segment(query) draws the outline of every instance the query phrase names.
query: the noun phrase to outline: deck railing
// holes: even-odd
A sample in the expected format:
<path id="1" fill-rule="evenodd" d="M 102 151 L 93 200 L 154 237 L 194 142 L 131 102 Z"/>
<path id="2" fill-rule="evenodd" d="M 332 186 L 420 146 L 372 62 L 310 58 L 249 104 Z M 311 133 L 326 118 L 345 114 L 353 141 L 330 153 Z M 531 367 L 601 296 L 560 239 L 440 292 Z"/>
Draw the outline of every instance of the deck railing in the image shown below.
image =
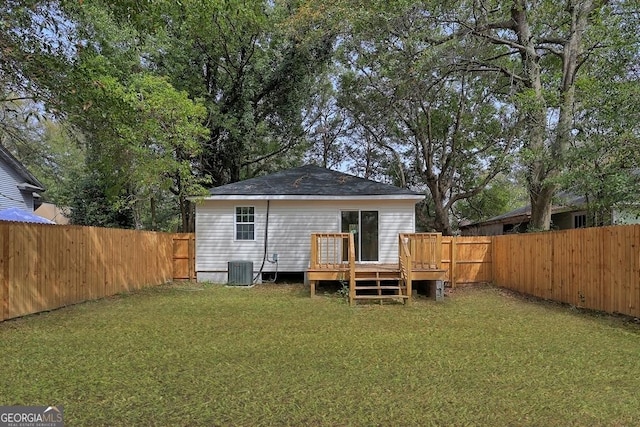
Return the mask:
<path id="1" fill-rule="evenodd" d="M 323 270 L 321 269 L 344 271 L 344 280 L 349 280 L 349 301 L 352 305 L 355 295 L 355 243 L 353 234 L 349 233 L 311 233 L 311 246 L 310 269 L 315 270 Z"/>
<path id="2" fill-rule="evenodd" d="M 349 268 L 348 250 L 349 244 L 349 233 L 313 233 L 311 236 L 311 252 L 310 265 L 311 269 L 325 269 L 340 270 Z"/>
<path id="3" fill-rule="evenodd" d="M 442 237 L 441 233 L 405 233 L 399 235 L 400 245 L 399 250 L 400 258 L 405 245 L 411 257 L 411 261 L 410 265 L 412 270 L 427 270 L 431 269 L 436 270 L 441 268 L 442 252 Z"/>
<path id="4" fill-rule="evenodd" d="M 312 296 L 315 289 L 315 280 L 330 277 L 330 280 L 349 281 L 349 303 L 353 303 L 356 297 L 356 280 L 355 249 L 354 236 L 350 233 L 312 233 L 311 238 L 311 252 L 309 272 L 313 275 L 311 286 Z M 404 233 L 399 235 L 399 261 L 400 277 L 404 285 L 401 290 L 408 298 L 409 303 L 412 293 L 412 282 L 418 273 L 425 280 L 425 270 L 440 270 L 441 266 L 442 244 L 442 237 L 440 233 Z M 329 275 L 323 276 L 326 271 Z"/>

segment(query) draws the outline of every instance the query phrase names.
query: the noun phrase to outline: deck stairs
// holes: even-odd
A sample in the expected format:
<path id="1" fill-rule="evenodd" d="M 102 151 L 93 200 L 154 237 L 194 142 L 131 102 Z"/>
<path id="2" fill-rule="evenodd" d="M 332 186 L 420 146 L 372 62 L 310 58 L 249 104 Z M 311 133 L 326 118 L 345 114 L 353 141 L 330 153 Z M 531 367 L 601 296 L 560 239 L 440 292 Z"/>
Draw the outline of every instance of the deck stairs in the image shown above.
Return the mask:
<path id="1" fill-rule="evenodd" d="M 373 301 L 377 301 L 392 300 L 404 302 L 409 298 L 406 294 L 406 288 L 403 283 L 399 269 L 398 270 L 372 271 L 355 271 L 355 293 L 352 299 L 362 301 L 366 300 Z"/>
<path id="2" fill-rule="evenodd" d="M 349 286 L 349 303 L 352 305 L 361 300 L 395 300 L 410 304 L 412 295 L 412 284 L 414 280 L 430 280 L 441 281 L 445 280 L 447 271 L 441 268 L 441 233 L 401 233 L 398 237 L 398 263 L 385 264 L 381 263 L 356 263 L 354 235 L 350 233 L 311 233 L 311 247 L 310 266 L 307 272 L 311 296 L 315 295 L 316 282 L 323 280 L 339 281 Z"/>

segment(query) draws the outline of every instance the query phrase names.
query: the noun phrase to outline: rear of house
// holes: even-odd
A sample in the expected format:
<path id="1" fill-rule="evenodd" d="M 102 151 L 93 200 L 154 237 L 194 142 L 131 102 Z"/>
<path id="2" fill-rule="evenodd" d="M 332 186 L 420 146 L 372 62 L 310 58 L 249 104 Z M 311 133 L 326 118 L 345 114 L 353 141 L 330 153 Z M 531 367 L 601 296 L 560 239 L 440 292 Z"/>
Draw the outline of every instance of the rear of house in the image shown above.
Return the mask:
<path id="1" fill-rule="evenodd" d="M 229 280 L 229 263 L 251 264 L 252 279 L 257 282 L 273 278 L 276 273 L 304 273 L 309 266 L 311 234 L 315 232 L 349 232 L 354 234 L 357 262 L 395 263 L 398 258 L 398 233 L 415 233 L 415 203 L 425 197 L 420 194 L 404 189 L 313 166 L 299 168 L 212 189 L 211 195 L 198 203 L 196 209 L 196 271 L 198 280 L 225 283 Z"/>

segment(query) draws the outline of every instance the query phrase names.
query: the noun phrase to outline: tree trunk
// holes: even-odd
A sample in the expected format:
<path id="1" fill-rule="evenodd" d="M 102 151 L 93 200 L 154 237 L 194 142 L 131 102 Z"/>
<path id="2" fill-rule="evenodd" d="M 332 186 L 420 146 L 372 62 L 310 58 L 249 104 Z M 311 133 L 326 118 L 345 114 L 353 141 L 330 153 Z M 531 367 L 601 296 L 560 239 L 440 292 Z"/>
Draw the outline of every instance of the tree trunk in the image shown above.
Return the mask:
<path id="1" fill-rule="evenodd" d="M 587 0 L 580 2 L 568 1 L 567 10 L 571 15 L 570 31 L 562 42 L 563 49 L 560 55 L 562 62 L 562 80 L 558 90 L 560 100 L 557 125 L 549 146 L 544 146 L 547 135 L 547 109 L 541 79 L 540 57 L 535 49 L 536 38 L 531 32 L 527 18 L 527 5 L 525 0 L 514 0 L 512 15 L 516 28 L 519 43 L 524 47 L 521 51 L 523 70 L 527 78 L 528 87 L 533 90 L 534 98 L 532 107 L 526 115 L 526 123 L 529 130 L 528 150 L 531 156 L 527 170 L 527 179 L 531 205 L 530 230 L 549 230 L 553 197 L 557 189 L 557 185 L 551 183 L 562 171 L 571 136 L 575 98 L 575 79 L 579 66 L 580 56 L 582 52 L 582 41 L 590 15 L 595 7 L 593 1 Z"/>
<path id="2" fill-rule="evenodd" d="M 526 85 L 532 94 L 531 105 L 524 105 L 528 141 L 526 145 L 530 156 L 527 166 L 526 176 L 531 205 L 531 218 L 529 228 L 537 230 L 546 230 L 550 228 L 551 202 L 556 188 L 545 183 L 549 174 L 554 168 L 550 163 L 545 145 L 547 122 L 547 114 L 541 77 L 540 57 L 536 49 L 534 37 L 529 26 L 526 0 L 515 0 L 512 9 L 512 18 L 515 23 L 515 29 L 518 37 L 518 41 L 522 46 L 520 53 L 522 63 L 523 73 L 526 77 Z"/>
<path id="3" fill-rule="evenodd" d="M 186 233 L 191 233 L 195 232 L 195 205 L 185 197 L 181 196 L 180 199 L 180 204 L 181 224 L 179 232 Z"/>
<path id="4" fill-rule="evenodd" d="M 449 236 L 453 234 L 453 230 L 451 226 L 448 213 L 450 212 L 447 208 L 443 199 L 443 194 L 439 187 L 439 179 L 427 178 L 427 184 L 431 194 L 434 207 L 434 211 L 433 228 L 438 232 L 440 232 L 444 235 Z"/>
<path id="5" fill-rule="evenodd" d="M 528 228 L 528 231 L 538 231 L 550 229 L 552 208 L 552 200 L 556 190 L 555 187 L 547 185 L 537 189 L 530 188 L 531 216 Z"/>
<path id="6" fill-rule="evenodd" d="M 442 203 L 438 203 L 440 204 L 436 204 L 435 213 L 434 224 L 434 228 L 439 232 L 446 236 L 450 236 L 453 235 L 453 230 L 450 224 L 449 218 L 448 217 L 447 212 L 443 207 Z"/>

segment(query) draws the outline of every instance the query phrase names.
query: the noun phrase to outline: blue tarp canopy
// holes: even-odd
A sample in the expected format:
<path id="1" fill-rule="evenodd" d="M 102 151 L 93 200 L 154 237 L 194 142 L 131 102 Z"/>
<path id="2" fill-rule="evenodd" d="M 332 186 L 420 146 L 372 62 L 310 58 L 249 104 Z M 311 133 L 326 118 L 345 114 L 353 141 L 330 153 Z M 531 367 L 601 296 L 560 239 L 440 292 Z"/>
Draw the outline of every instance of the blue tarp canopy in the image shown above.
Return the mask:
<path id="1" fill-rule="evenodd" d="M 33 213 L 25 211 L 21 209 L 13 207 L 6 209 L 0 211 L 0 220 L 8 221 L 27 222 L 34 223 L 55 224 L 55 223 L 45 218 L 39 216 Z"/>

